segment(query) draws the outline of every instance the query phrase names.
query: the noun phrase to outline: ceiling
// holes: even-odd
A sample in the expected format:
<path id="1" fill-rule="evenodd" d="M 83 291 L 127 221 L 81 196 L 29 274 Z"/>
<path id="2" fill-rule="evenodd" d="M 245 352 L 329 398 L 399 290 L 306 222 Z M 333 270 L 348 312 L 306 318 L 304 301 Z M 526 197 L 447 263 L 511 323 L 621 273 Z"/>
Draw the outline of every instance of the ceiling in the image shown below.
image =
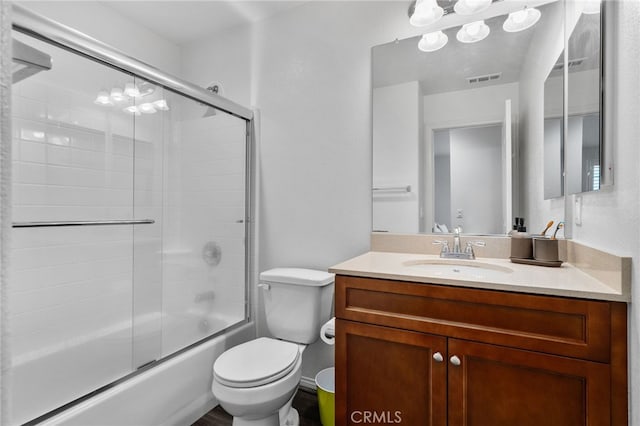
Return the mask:
<path id="1" fill-rule="evenodd" d="M 304 3 L 304 1 L 283 1 L 255 0 L 251 1 L 237 0 L 233 1 L 211 0 L 192 1 L 188 0 L 160 1 L 146 0 L 118 1 L 104 0 L 100 3 L 174 43 L 180 45 L 194 41 L 211 34 L 237 26 L 252 23 L 283 12 Z"/>

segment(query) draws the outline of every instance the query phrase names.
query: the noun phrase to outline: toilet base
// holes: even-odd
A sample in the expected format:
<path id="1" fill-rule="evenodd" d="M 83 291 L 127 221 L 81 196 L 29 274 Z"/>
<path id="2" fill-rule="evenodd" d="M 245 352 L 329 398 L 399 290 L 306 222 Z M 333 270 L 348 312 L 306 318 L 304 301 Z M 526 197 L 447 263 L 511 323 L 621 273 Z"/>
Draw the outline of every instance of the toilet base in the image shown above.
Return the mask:
<path id="1" fill-rule="evenodd" d="M 281 422 L 280 426 L 299 426 L 300 424 L 300 420 L 298 412 L 295 408 L 291 407 L 288 414 L 285 419 Z"/>
<path id="2" fill-rule="evenodd" d="M 279 417 L 277 412 L 265 418 L 255 419 L 249 419 L 238 417 L 233 418 L 232 426 L 280 426 Z"/>
<path id="3" fill-rule="evenodd" d="M 300 426 L 299 414 L 295 408 L 290 408 L 286 417 L 281 422 L 279 413 L 277 412 L 265 418 L 255 419 L 250 419 L 238 417 L 233 418 L 232 426 Z"/>

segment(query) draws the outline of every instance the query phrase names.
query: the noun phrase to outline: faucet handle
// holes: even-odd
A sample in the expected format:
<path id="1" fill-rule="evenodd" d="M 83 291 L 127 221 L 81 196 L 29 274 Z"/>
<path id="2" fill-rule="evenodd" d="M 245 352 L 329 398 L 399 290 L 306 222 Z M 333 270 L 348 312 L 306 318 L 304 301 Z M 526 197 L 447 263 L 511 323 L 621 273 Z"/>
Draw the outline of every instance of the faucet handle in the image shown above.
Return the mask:
<path id="1" fill-rule="evenodd" d="M 486 242 L 479 240 L 477 241 L 471 241 L 467 242 L 468 247 L 469 246 L 473 246 L 482 247 L 486 246 Z"/>
<path id="2" fill-rule="evenodd" d="M 448 253 L 449 251 L 448 241 L 444 240 L 435 240 L 431 243 L 434 245 L 440 245 L 442 246 L 441 253 Z"/>
<path id="3" fill-rule="evenodd" d="M 487 244 L 483 241 L 470 241 L 466 243 L 465 253 L 472 254 L 470 255 L 475 256 L 474 253 L 473 248 L 474 246 L 479 247 L 483 247 Z"/>

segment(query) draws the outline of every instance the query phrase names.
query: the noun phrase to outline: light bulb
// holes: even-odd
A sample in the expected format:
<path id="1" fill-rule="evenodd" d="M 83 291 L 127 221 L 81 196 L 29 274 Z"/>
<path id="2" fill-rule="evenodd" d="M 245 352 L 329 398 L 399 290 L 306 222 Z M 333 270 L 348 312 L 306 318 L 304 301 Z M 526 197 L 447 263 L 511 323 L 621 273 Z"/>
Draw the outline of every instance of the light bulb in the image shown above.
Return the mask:
<path id="1" fill-rule="evenodd" d="M 129 113 L 133 114 L 137 116 L 141 115 L 141 113 L 137 106 L 133 105 L 132 105 L 123 109 L 123 111 Z"/>
<path id="2" fill-rule="evenodd" d="M 139 109 L 142 113 L 151 114 L 156 112 L 155 106 L 150 103 L 144 103 L 140 105 L 139 104 Z"/>
<path id="3" fill-rule="evenodd" d="M 436 0 L 417 0 L 413 13 L 410 18 L 410 24 L 419 27 L 430 25 L 440 19 L 444 13 L 444 9 L 436 4 Z"/>
<path id="4" fill-rule="evenodd" d="M 421 39 L 418 44 L 419 50 L 426 52 L 432 52 L 440 49 L 446 45 L 448 41 L 448 36 L 441 31 L 434 32 L 423 35 Z"/>
<path id="5" fill-rule="evenodd" d="M 480 29 L 480 23 L 478 22 L 474 22 L 467 25 L 469 26 L 466 27 L 466 31 L 470 36 L 475 37 L 479 33 Z"/>
<path id="6" fill-rule="evenodd" d="M 522 31 L 529 28 L 539 21 L 541 16 L 541 12 L 537 9 L 533 8 L 525 8 L 525 9 L 510 13 L 504 23 L 503 26 L 504 31 L 509 32 L 515 32 Z"/>
<path id="7" fill-rule="evenodd" d="M 109 97 L 109 94 L 105 91 L 100 91 L 94 101 L 95 104 L 103 106 L 109 106 L 113 105 Z"/>
<path id="8" fill-rule="evenodd" d="M 126 98 L 121 88 L 112 88 L 111 91 L 110 96 L 113 101 L 119 102 L 125 100 Z"/>
<path id="9" fill-rule="evenodd" d="M 527 9 L 523 9 L 523 10 L 512 13 L 509 15 L 514 22 L 518 24 L 520 24 L 525 21 L 528 15 L 528 13 Z"/>
<path id="10" fill-rule="evenodd" d="M 429 44 L 432 44 L 438 41 L 439 37 L 439 34 L 435 32 L 431 33 L 429 33 L 423 36 Z"/>
<path id="11" fill-rule="evenodd" d="M 471 15 L 479 13 L 487 9 L 491 6 L 492 0 L 458 0 L 454 6 L 454 10 L 456 14 L 463 15 Z"/>
<path id="12" fill-rule="evenodd" d="M 124 94 L 130 97 L 131 97 L 135 98 L 140 97 L 140 92 L 137 86 L 133 83 L 126 83 L 124 91 Z"/>
<path id="13" fill-rule="evenodd" d="M 490 28 L 482 20 L 473 22 L 463 25 L 461 29 L 457 32 L 456 37 L 460 42 L 465 43 L 472 43 L 477 42 L 482 40 L 488 36 L 490 32 Z"/>
<path id="14" fill-rule="evenodd" d="M 158 110 L 166 111 L 169 110 L 169 107 L 166 100 L 162 99 L 158 100 L 153 102 L 154 107 Z"/>

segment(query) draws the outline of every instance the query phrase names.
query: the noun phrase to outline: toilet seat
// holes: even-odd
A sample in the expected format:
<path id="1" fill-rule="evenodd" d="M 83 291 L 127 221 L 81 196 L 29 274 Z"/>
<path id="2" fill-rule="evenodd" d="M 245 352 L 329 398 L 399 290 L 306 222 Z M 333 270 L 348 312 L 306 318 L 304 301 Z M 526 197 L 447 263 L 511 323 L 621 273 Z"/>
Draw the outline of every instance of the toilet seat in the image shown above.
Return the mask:
<path id="1" fill-rule="evenodd" d="M 219 383 L 229 387 L 240 388 L 256 387 L 273 382 L 289 374 L 293 369 L 300 356 L 299 346 L 294 343 L 263 337 L 236 346 L 228 350 L 218 357 L 214 364 L 214 377 Z"/>

